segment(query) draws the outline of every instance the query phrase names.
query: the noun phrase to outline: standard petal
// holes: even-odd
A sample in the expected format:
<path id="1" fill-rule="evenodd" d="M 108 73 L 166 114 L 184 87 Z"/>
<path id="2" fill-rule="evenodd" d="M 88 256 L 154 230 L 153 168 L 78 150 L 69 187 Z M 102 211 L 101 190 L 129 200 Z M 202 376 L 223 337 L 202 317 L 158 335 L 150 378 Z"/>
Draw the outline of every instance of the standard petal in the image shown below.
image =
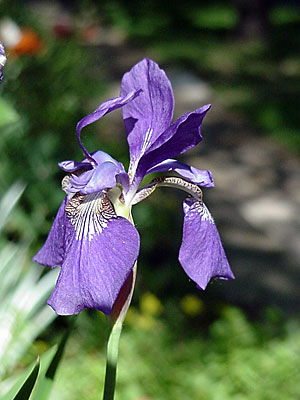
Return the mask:
<path id="1" fill-rule="evenodd" d="M 131 223 L 122 217 L 104 216 L 108 212 L 106 207 L 99 206 L 99 197 L 90 195 L 84 196 L 85 200 L 76 210 L 70 211 L 74 215 L 71 219 L 73 227 L 73 239 L 66 254 L 57 283 L 48 303 L 59 315 L 67 315 L 76 314 L 85 308 L 94 308 L 109 314 L 121 288 L 133 267 L 139 252 L 139 236 L 137 231 Z"/>
<path id="2" fill-rule="evenodd" d="M 53 267 L 57 266 L 62 265 L 65 255 L 65 253 L 69 237 L 67 228 L 70 223 L 68 221 L 64 210 L 67 203 L 67 196 L 62 203 L 55 218 L 54 222 L 45 243 L 38 253 L 33 257 L 33 261 L 37 262 L 43 265 Z"/>
<path id="3" fill-rule="evenodd" d="M 76 130 L 78 143 L 81 148 L 85 154 L 86 158 L 94 162 L 95 160 L 91 155 L 85 148 L 82 143 L 80 137 L 81 130 L 86 126 L 96 121 L 105 115 L 117 109 L 122 107 L 133 100 L 142 93 L 139 87 L 138 90 L 134 90 L 126 93 L 126 95 L 110 99 L 101 104 L 94 112 L 88 115 L 83 118 L 77 123 Z"/>
<path id="4" fill-rule="evenodd" d="M 174 171 L 183 177 L 196 184 L 205 187 L 213 187 L 214 185 L 212 174 L 209 170 L 200 170 L 192 166 L 190 166 L 182 162 L 178 161 L 174 159 L 168 159 L 151 168 L 146 172 L 147 174 L 157 172 Z"/>
<path id="5" fill-rule="evenodd" d="M 125 96 L 130 92 L 134 90 L 142 89 L 143 92 L 139 95 L 138 101 L 134 101 L 123 107 L 123 116 L 125 123 L 130 151 L 131 169 L 133 169 L 142 155 L 147 152 L 148 148 L 152 145 L 159 135 L 163 133 L 170 124 L 173 115 L 174 103 L 173 93 L 171 85 L 164 71 L 160 69 L 156 63 L 148 59 L 144 59 L 133 67 L 130 71 L 123 76 L 120 95 Z"/>
<path id="6" fill-rule="evenodd" d="M 226 279 L 233 279 L 234 276 L 231 270 L 224 251 L 219 234 L 214 221 L 210 213 L 205 205 L 188 197 L 184 202 L 184 219 L 182 243 L 179 254 L 179 260 L 184 270 L 191 279 L 196 282 L 198 287 L 204 290 L 211 278 L 216 277 Z"/>
<path id="7" fill-rule="evenodd" d="M 147 170 L 159 163 L 169 158 L 172 158 L 180 154 L 181 154 L 195 146 L 202 140 L 201 129 L 202 121 L 210 107 L 210 105 L 206 105 L 190 113 L 185 114 L 175 121 L 152 145 L 148 150 L 148 152 L 141 160 L 138 167 L 136 175 L 139 177 L 144 175 Z"/>

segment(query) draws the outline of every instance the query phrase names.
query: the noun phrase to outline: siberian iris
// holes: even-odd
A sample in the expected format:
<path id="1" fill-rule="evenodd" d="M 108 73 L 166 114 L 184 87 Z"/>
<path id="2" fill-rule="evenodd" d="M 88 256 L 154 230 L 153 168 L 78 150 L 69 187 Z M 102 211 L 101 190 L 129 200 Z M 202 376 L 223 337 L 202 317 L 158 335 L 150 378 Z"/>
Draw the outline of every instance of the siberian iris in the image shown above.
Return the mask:
<path id="1" fill-rule="evenodd" d="M 48 303 L 59 315 L 76 314 L 85 308 L 94 308 L 100 310 L 106 314 L 110 313 L 120 290 L 133 268 L 138 258 L 140 241 L 138 232 L 132 222 L 131 213 L 132 206 L 145 199 L 159 186 L 170 186 L 184 190 L 189 194 L 183 204 L 184 219 L 182 241 L 179 253 L 179 261 L 188 276 L 196 283 L 198 288 L 204 289 L 212 277 L 227 279 L 233 278 L 214 220 L 203 202 L 200 186 L 213 187 L 213 180 L 210 171 L 197 169 L 173 158 L 196 146 L 202 140 L 201 131 L 202 120 L 211 106 L 206 105 L 182 116 L 172 123 L 174 100 L 171 85 L 164 71 L 160 69 L 156 63 L 148 59 L 144 59 L 133 67 L 122 79 L 120 96 L 109 100 L 100 105 L 96 110 L 79 121 L 76 128 L 78 143 L 86 158 L 82 162 L 70 161 L 61 162 L 59 166 L 66 174 L 62 182 L 62 188 L 66 194 L 64 201 L 60 207 L 48 237 L 44 245 L 34 258 L 36 262 L 50 267 L 61 266 L 61 270 L 55 287 Z M 103 151 L 89 153 L 82 144 L 80 135 L 83 128 L 99 119 L 108 113 L 122 107 L 130 156 L 129 169 L 127 173 L 122 164 Z M 143 187 L 139 186 L 146 175 L 155 172 L 160 172 L 173 171 L 173 176 L 159 176 Z"/>
<path id="2" fill-rule="evenodd" d="M 7 59 L 6 60 L 5 50 L 3 45 L 1 41 L 0 42 L 0 82 L 2 81 L 3 77 L 2 69 L 3 69 L 6 63 Z"/>

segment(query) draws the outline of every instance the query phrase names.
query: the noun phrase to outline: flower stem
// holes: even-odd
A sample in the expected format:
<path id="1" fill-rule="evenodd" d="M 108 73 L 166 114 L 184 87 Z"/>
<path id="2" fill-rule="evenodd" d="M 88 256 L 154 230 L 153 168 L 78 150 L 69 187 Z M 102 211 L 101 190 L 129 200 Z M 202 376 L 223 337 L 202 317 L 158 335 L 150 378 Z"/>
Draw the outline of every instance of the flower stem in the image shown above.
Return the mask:
<path id="1" fill-rule="evenodd" d="M 118 350 L 120 337 L 122 329 L 122 324 L 116 323 L 111 327 L 110 331 L 107 346 L 107 351 L 106 372 L 105 379 L 103 400 L 113 400 L 114 396 L 115 389 L 116 375 L 117 364 L 118 358 Z"/>
<path id="2" fill-rule="evenodd" d="M 111 313 L 108 317 L 109 329 L 110 327 L 107 346 L 107 352 L 106 373 L 105 378 L 103 400 L 113 400 L 115 391 L 116 376 L 119 342 L 124 320 L 132 298 L 136 275 L 136 263 L 133 269 L 127 279 L 120 291 Z"/>

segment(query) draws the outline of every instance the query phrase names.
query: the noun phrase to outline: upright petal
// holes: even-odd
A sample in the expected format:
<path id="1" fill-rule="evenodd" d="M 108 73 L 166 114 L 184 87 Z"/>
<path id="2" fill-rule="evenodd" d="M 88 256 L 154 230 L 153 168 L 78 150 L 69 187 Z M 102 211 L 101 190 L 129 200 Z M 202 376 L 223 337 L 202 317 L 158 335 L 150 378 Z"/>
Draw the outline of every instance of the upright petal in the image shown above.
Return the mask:
<path id="1" fill-rule="evenodd" d="M 66 217 L 65 210 L 64 210 L 67 203 L 67 196 L 62 203 L 58 211 L 51 229 L 45 243 L 38 253 L 33 257 L 34 261 L 46 266 L 54 267 L 57 266 L 62 265 L 65 255 L 67 244 L 69 240 L 67 231 L 67 227 L 69 223 Z"/>
<path id="2" fill-rule="evenodd" d="M 233 279 L 234 276 L 231 270 L 224 251 L 219 234 L 214 221 L 206 206 L 202 203 L 188 197 L 184 202 L 183 208 L 184 210 L 184 221 L 182 242 L 179 254 L 179 260 L 184 270 L 191 279 L 196 282 L 198 287 L 204 290 L 211 278 L 216 277 L 226 279 Z"/>
<path id="3" fill-rule="evenodd" d="M 137 231 L 131 223 L 122 217 L 117 217 L 113 213 L 113 209 L 109 207 L 109 202 L 100 203 L 104 200 L 102 193 L 85 196 L 81 196 L 81 200 L 70 205 L 66 209 L 73 226 L 73 237 L 65 257 L 57 283 L 48 303 L 58 314 L 63 315 L 78 314 L 83 308 L 95 308 L 105 313 L 109 314 L 121 288 L 133 267 L 139 253 L 139 236 Z"/>
<path id="4" fill-rule="evenodd" d="M 209 170 L 201 170 L 174 159 L 168 159 L 150 168 L 146 173 L 148 174 L 156 172 L 174 171 L 183 177 L 196 184 L 205 187 L 213 187 L 214 185 L 212 174 Z"/>
<path id="5" fill-rule="evenodd" d="M 202 142 L 201 128 L 202 121 L 210 107 L 210 105 L 206 105 L 192 112 L 185 114 L 178 119 L 152 144 L 147 153 L 140 162 L 137 171 L 137 176 L 144 176 L 147 170 L 166 159 L 175 157 L 180 154 L 181 154 L 197 145 L 201 140 Z"/>
<path id="6" fill-rule="evenodd" d="M 137 163 L 143 154 L 145 154 L 149 148 L 154 142 L 170 125 L 173 113 L 174 103 L 172 88 L 170 83 L 164 71 L 160 69 L 156 63 L 148 59 L 144 59 L 133 67 L 130 71 L 123 76 L 120 95 L 125 97 L 130 91 L 141 89 L 144 91 L 140 94 L 138 101 L 134 101 L 123 107 L 123 114 L 130 151 L 131 166 L 130 169 L 134 170 Z"/>

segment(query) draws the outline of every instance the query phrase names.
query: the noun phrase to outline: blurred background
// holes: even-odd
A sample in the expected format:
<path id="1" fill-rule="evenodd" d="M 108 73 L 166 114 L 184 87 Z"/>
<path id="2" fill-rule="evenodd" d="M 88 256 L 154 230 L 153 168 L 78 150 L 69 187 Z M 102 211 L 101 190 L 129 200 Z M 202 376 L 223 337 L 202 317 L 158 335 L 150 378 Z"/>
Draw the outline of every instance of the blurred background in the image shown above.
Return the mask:
<path id="1" fill-rule="evenodd" d="M 118 95 L 122 75 L 144 57 L 152 58 L 164 68 L 173 86 L 176 104 L 175 117 L 208 103 L 213 105 L 203 123 L 203 142 L 181 159 L 188 163 L 212 171 L 216 188 L 204 190 L 204 198 L 216 221 L 235 277 L 234 281 L 212 281 L 205 292 L 198 291 L 182 270 L 177 259 L 181 239 L 183 194 L 163 188 L 133 209 L 133 216 L 142 240 L 136 290 L 122 336 L 116 398 L 124 400 L 253 399 L 298 399 L 300 395 L 300 332 L 299 295 L 300 273 L 300 172 L 299 167 L 300 145 L 299 129 L 300 81 L 300 9 L 298 1 L 260 0 L 166 2 L 133 0 L 129 2 L 120 0 L 32 1 L 0 0 L 0 37 L 6 48 L 8 60 L 1 86 L 0 109 L 1 188 L 0 215 L 0 395 L 6 392 L 14 380 L 35 358 L 56 343 L 68 324 L 68 317 L 58 319 L 45 303 L 54 285 L 58 270 L 50 271 L 32 263 L 31 258 L 44 242 L 64 194 L 59 186 L 63 175 L 56 164 L 64 159 L 81 160 L 82 156 L 75 139 L 75 124 L 104 100 Z M 99 399 L 104 376 L 106 331 L 105 318 L 93 309 L 79 315 L 57 375 L 52 398 L 62 400 Z M 88 151 L 103 150 L 128 166 L 129 159 L 121 111 L 117 111 L 84 130 L 83 139 Z"/>

